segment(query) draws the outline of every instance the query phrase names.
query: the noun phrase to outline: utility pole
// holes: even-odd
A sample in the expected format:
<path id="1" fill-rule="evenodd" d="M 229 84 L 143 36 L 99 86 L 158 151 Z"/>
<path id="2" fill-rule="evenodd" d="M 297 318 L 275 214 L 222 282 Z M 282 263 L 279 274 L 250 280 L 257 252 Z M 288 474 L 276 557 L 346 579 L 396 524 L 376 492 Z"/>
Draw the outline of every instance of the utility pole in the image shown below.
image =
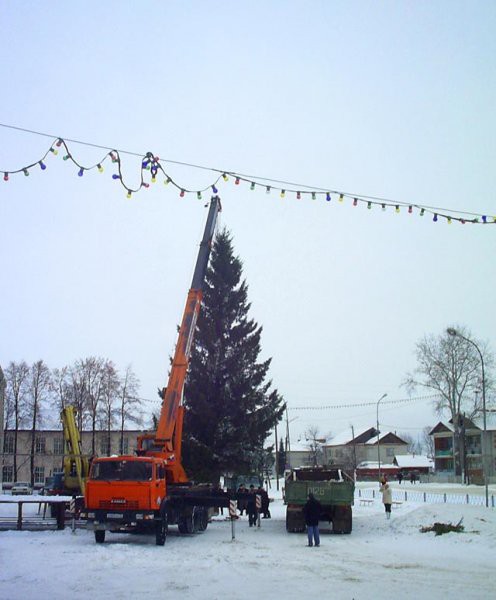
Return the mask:
<path id="1" fill-rule="evenodd" d="M 354 427 L 355 426 L 351 425 L 352 434 L 353 454 L 353 462 L 354 478 L 355 478 L 357 463 L 356 452 L 356 448 L 354 432 Z"/>
<path id="2" fill-rule="evenodd" d="M 279 492 L 279 458 L 278 446 L 277 425 L 277 421 L 275 424 L 275 461 L 276 483 L 276 488 Z"/>

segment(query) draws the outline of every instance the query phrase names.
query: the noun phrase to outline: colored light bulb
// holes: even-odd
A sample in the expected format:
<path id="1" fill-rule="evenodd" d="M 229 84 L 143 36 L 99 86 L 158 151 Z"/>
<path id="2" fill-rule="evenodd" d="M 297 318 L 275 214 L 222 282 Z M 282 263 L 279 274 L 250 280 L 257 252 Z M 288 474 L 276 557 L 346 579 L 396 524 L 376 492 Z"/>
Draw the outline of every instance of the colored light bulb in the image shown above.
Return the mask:
<path id="1" fill-rule="evenodd" d="M 25 176 L 29 176 L 29 172 L 28 169 L 24 168 L 23 171 L 23 172 Z"/>
<path id="2" fill-rule="evenodd" d="M 40 159 L 39 164 L 42 170 L 45 170 L 46 168 L 46 166 Z"/>
<path id="3" fill-rule="evenodd" d="M 97 167 L 99 172 L 102 173 L 103 173 L 104 169 L 102 165 L 100 164 L 98 164 Z"/>
<path id="4" fill-rule="evenodd" d="M 240 181 L 240 179 L 238 176 L 235 180 L 235 184 L 238 185 L 239 185 Z"/>
<path id="5" fill-rule="evenodd" d="M 285 191 L 283 188 L 280 193 L 280 197 L 283 198 L 285 197 Z"/>
<path id="6" fill-rule="evenodd" d="M 181 189 L 180 193 L 180 197 L 184 197 L 185 195 L 185 190 L 183 189 Z"/>
<path id="7" fill-rule="evenodd" d="M 69 154 L 67 154 L 63 156 L 63 160 L 65 161 L 71 158 L 71 155 Z"/>
<path id="8" fill-rule="evenodd" d="M 215 194 L 219 193 L 218 192 L 218 190 L 215 185 L 212 185 L 211 188 L 212 188 L 212 192 Z"/>
<path id="9" fill-rule="evenodd" d="M 483 215 L 482 218 L 483 223 L 487 223 L 487 216 Z"/>
<path id="10" fill-rule="evenodd" d="M 168 185 L 171 181 L 171 180 L 168 176 L 164 181 L 164 185 Z"/>
<path id="11" fill-rule="evenodd" d="M 56 146 L 59 147 L 62 145 L 63 141 L 63 140 L 59 138 L 57 142 L 56 141 Z"/>
<path id="12" fill-rule="evenodd" d="M 448 217 L 447 219 L 447 223 L 450 224 L 452 224 L 452 220 L 451 217 Z"/>
<path id="13" fill-rule="evenodd" d="M 268 186 L 266 188 L 266 193 L 269 194 L 270 194 L 271 190 L 271 188 L 272 187 Z"/>
<path id="14" fill-rule="evenodd" d="M 148 159 L 142 162 L 142 168 L 145 169 L 149 166 L 150 162 L 150 160 Z"/>
<path id="15" fill-rule="evenodd" d="M 253 181 L 250 186 L 250 190 L 252 190 L 252 192 L 255 188 L 255 184 Z"/>
<path id="16" fill-rule="evenodd" d="M 340 194 L 338 200 L 340 201 L 338 202 L 343 202 L 344 198 L 344 195 L 342 194 Z"/>
<path id="17" fill-rule="evenodd" d="M 396 213 L 400 213 L 400 209 L 399 205 L 396 205 L 395 207 L 395 211 Z"/>
<path id="18" fill-rule="evenodd" d="M 154 176 L 152 176 L 151 181 L 152 183 L 156 183 L 156 177 Z"/>
<path id="19" fill-rule="evenodd" d="M 58 150 L 52 147 L 51 146 L 50 151 L 55 155 L 59 154 L 58 153 Z"/>
<path id="20" fill-rule="evenodd" d="M 148 183 L 144 182 L 142 184 L 143 187 L 148 188 L 150 187 Z"/>
<path id="21" fill-rule="evenodd" d="M 5 180 L 3 181 L 7 181 L 9 180 L 9 176 L 8 172 L 5 172 L 4 175 L 3 179 Z"/>
<path id="22" fill-rule="evenodd" d="M 222 176 L 224 181 L 227 182 L 229 178 L 228 177 L 226 173 L 223 173 Z"/>
<path id="23" fill-rule="evenodd" d="M 120 175 L 118 174 L 113 174 L 112 177 L 115 181 L 116 180 L 120 179 Z"/>
<path id="24" fill-rule="evenodd" d="M 84 168 L 81 167 L 78 173 L 78 176 L 81 177 L 83 176 L 84 172 Z"/>
<path id="25" fill-rule="evenodd" d="M 465 224 L 466 223 L 465 219 L 461 218 L 460 221 L 461 224 Z"/>
<path id="26" fill-rule="evenodd" d="M 369 201 L 367 205 L 367 209 L 369 209 L 369 211 L 372 207 L 372 202 Z"/>
<path id="27" fill-rule="evenodd" d="M 316 200 L 316 193 L 314 192 L 312 192 L 312 200 Z"/>
<path id="28" fill-rule="evenodd" d="M 420 212 L 420 216 L 424 216 L 425 212 L 425 210 L 423 207 Z"/>
<path id="29" fill-rule="evenodd" d="M 385 211 L 386 210 L 386 206 L 387 205 L 383 204 L 381 205 L 382 211 Z"/>
<path id="30" fill-rule="evenodd" d="M 197 199 L 200 200 L 202 199 L 202 194 L 199 190 L 197 193 Z"/>
<path id="31" fill-rule="evenodd" d="M 353 206 L 354 206 L 356 207 L 358 203 L 358 202 L 357 198 L 354 198 L 353 202 Z"/>
<path id="32" fill-rule="evenodd" d="M 130 191 L 128 188 L 127 194 L 127 198 L 130 199 L 132 195 L 131 189 Z"/>
<path id="33" fill-rule="evenodd" d="M 326 194 L 326 199 L 327 201 L 331 201 L 331 195 L 328 191 Z"/>
<path id="34" fill-rule="evenodd" d="M 434 214 L 433 221 L 436 222 L 438 221 L 438 215 L 436 214 Z"/>
<path id="35" fill-rule="evenodd" d="M 297 191 L 296 197 L 297 199 L 301 199 L 301 192 L 299 191 Z"/>
<path id="36" fill-rule="evenodd" d="M 413 207 L 410 205 L 408 209 L 408 213 L 411 214 L 413 211 Z"/>

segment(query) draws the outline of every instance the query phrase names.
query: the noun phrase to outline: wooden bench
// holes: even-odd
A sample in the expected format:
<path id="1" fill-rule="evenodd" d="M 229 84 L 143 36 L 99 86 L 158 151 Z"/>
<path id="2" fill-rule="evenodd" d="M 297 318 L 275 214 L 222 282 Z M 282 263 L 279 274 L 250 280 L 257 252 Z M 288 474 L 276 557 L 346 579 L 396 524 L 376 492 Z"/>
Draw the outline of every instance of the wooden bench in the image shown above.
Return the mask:
<path id="1" fill-rule="evenodd" d="M 403 501 L 399 501 L 396 500 L 392 501 L 392 506 L 393 508 L 401 506 L 403 503 Z"/>
<path id="2" fill-rule="evenodd" d="M 360 498 L 360 505 L 367 506 L 365 505 L 369 505 L 373 503 L 374 503 L 374 499 L 362 498 Z"/>

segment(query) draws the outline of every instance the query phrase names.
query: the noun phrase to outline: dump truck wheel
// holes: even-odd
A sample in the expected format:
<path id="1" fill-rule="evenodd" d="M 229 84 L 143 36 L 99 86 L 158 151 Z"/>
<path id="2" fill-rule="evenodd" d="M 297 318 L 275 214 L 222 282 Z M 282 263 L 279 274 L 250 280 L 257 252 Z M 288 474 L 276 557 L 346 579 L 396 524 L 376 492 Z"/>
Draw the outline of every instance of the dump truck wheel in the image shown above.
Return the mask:
<path id="1" fill-rule="evenodd" d="M 98 543 L 104 543 L 105 539 L 105 530 L 95 530 L 95 542 Z"/>
<path id="2" fill-rule="evenodd" d="M 333 533 L 349 534 L 352 530 L 352 511 L 351 506 L 337 506 L 335 508 L 332 520 L 333 527 L 332 528 Z"/>
<path id="3" fill-rule="evenodd" d="M 194 515 L 195 521 L 195 531 L 202 532 L 206 530 L 208 525 L 208 514 L 207 509 L 203 508 L 197 508 Z"/>

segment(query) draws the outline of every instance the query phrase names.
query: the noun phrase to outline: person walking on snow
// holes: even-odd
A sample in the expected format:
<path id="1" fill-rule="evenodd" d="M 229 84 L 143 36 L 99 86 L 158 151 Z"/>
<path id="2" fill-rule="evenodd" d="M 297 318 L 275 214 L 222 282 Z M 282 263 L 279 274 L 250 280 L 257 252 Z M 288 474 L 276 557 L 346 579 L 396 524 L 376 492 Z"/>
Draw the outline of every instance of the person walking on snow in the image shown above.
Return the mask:
<path id="1" fill-rule="evenodd" d="M 322 510 L 322 506 L 314 497 L 313 493 L 308 493 L 308 500 L 304 506 L 303 512 L 304 511 L 305 521 L 307 528 L 308 544 L 309 548 L 315 544 L 317 548 L 320 544 L 319 528 L 318 524 Z"/>
<path id="2" fill-rule="evenodd" d="M 381 484 L 380 490 L 382 494 L 382 500 L 385 507 L 386 517 L 389 520 L 391 515 L 392 495 L 392 491 L 386 479 L 387 478 L 383 478 Z"/>

